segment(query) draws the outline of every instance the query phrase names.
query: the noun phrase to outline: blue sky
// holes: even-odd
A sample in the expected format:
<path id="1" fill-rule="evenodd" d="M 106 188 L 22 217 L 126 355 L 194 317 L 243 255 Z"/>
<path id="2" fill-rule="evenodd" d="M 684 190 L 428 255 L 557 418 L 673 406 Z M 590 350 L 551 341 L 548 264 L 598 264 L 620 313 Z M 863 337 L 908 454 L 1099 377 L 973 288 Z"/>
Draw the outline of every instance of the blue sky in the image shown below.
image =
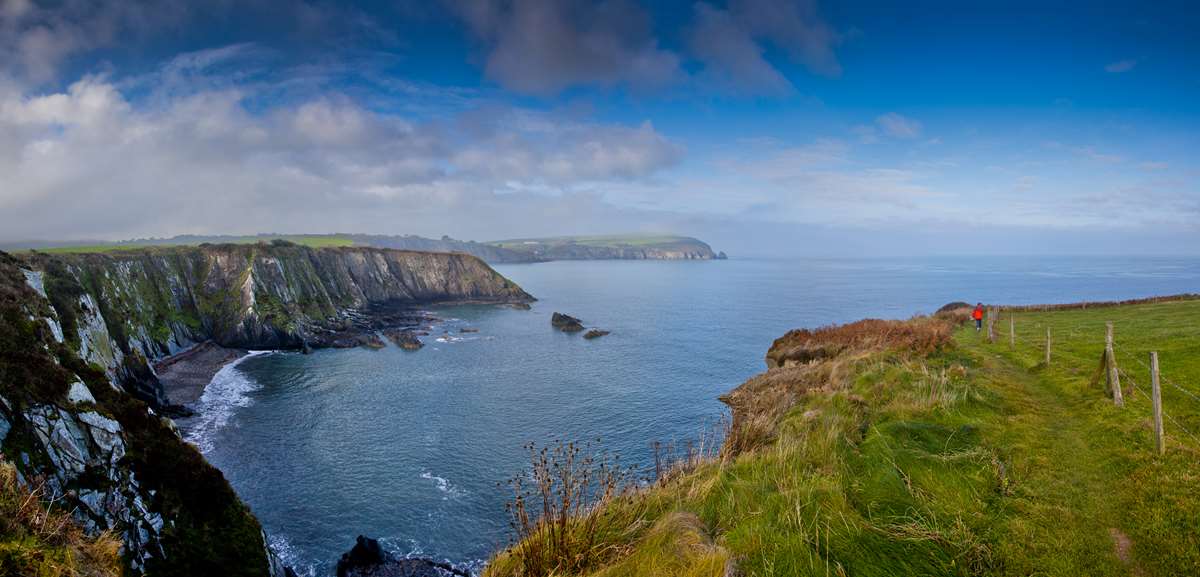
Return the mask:
<path id="1" fill-rule="evenodd" d="M 1186 3 L 903 3 L 737 0 L 730 2 L 539 1 L 403 2 L 140 2 L 0 0 L 0 174 L 0 241 L 75 238 L 115 239 L 182 234 L 349 231 L 478 239 L 574 233 L 680 232 L 739 254 L 893 254 L 1196 253 L 1200 243 L 1200 72 L 1200 11 Z"/>

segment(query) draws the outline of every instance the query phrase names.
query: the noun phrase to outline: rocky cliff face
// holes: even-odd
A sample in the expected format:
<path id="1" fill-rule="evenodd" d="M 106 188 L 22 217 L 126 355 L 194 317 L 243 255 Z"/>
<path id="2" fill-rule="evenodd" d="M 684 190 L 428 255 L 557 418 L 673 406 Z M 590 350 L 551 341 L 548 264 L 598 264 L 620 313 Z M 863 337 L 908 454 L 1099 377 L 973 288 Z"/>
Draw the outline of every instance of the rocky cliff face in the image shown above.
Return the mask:
<path id="1" fill-rule="evenodd" d="M 533 298 L 478 259 L 467 255 L 418 253 L 364 248 L 312 249 L 289 245 L 225 245 L 80 255 L 35 255 L 19 258 L 0 252 L 0 451 L 16 464 L 23 484 L 43 484 L 49 495 L 78 516 L 91 531 L 112 530 L 124 540 L 123 554 L 132 572 L 159 575 L 275 575 L 283 572 L 266 547 L 261 527 L 222 476 L 192 447 L 182 441 L 170 420 L 161 416 L 162 391 L 149 361 L 207 339 L 228 346 L 259 348 L 319 346 L 359 326 L 370 330 L 394 317 L 396 308 L 436 302 L 526 302 Z"/>
<path id="2" fill-rule="evenodd" d="M 111 530 L 123 540 L 122 552 L 131 572 L 167 575 L 209 574 L 263 576 L 271 574 L 271 564 L 259 525 L 217 470 L 208 465 L 196 450 L 179 439 L 171 423 L 114 385 L 102 367 L 83 359 L 81 351 L 94 358 L 112 358 L 114 350 L 94 348 L 114 344 L 86 338 L 86 332 L 100 330 L 96 320 L 72 318 L 69 325 L 51 304 L 44 276 L 8 254 L 0 253 L 0 451 L 17 466 L 20 483 L 40 487 L 65 510 L 72 511 L 92 531 Z M 88 299 L 76 294 L 71 301 Z"/>
<path id="3" fill-rule="evenodd" d="M 103 367 L 111 379 L 150 403 L 162 403 L 161 393 L 147 361 L 169 355 L 206 339 L 228 347 L 280 349 L 329 346 L 351 332 L 383 328 L 386 313 L 421 304 L 444 302 L 510 303 L 532 301 L 529 295 L 473 256 L 364 248 L 310 248 L 282 243 L 153 248 L 97 254 L 33 255 L 24 259 L 25 276 L 44 286 L 61 325 L 56 328 L 86 361 Z"/>

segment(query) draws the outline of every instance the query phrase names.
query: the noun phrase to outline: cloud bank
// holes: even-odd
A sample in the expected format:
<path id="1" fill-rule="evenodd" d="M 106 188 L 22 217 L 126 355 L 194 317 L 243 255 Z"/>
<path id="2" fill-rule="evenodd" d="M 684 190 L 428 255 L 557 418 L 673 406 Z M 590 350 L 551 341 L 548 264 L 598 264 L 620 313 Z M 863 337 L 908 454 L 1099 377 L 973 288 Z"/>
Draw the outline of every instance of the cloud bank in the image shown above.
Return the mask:
<path id="1" fill-rule="evenodd" d="M 646 122 L 633 125 L 598 123 L 585 118 L 499 106 L 427 121 L 376 111 L 337 92 L 321 93 L 301 101 L 256 110 L 258 94 L 278 89 L 274 82 L 241 83 L 204 74 L 252 51 L 241 47 L 181 55 L 136 85 L 158 87 L 135 101 L 105 76 L 86 76 L 62 91 L 30 96 L 10 89 L 0 94 L 0 172 L 7 176 L 0 204 L 0 225 L 7 240 L 64 237 L 122 238 L 135 235 L 274 230 L 454 233 L 474 237 L 518 232 L 515 219 L 507 226 L 495 219 L 533 214 L 547 207 L 602 203 L 590 190 L 599 183 L 628 183 L 648 179 L 680 162 L 685 150 Z"/>
<path id="2" fill-rule="evenodd" d="M 684 51 L 665 48 L 646 9 L 628 0 L 593 2 L 586 0 L 473 0 L 466 2 L 447 2 L 452 11 L 462 18 L 485 51 L 485 75 L 510 90 L 545 96 L 553 95 L 573 86 L 628 87 L 637 92 L 659 90 L 689 81 L 688 64 L 694 62 L 702 68 L 695 80 L 739 94 L 786 95 L 794 90 L 786 74 L 766 58 L 767 48 L 779 49 L 788 63 L 797 63 L 816 74 L 835 76 L 842 72 L 834 50 L 842 37 L 821 17 L 815 1 L 735 0 L 721 8 L 705 2 L 695 3 L 691 19 L 680 32 L 685 38 Z"/>

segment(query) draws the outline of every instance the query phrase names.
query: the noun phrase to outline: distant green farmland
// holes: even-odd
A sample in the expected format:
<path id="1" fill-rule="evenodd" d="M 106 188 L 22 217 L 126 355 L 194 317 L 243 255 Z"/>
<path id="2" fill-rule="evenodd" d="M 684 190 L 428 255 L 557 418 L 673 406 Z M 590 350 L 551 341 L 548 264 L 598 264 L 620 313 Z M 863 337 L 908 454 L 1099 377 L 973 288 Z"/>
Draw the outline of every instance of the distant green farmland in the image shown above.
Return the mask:
<path id="1" fill-rule="evenodd" d="M 251 244 L 259 242 L 269 242 L 275 240 L 284 240 L 300 245 L 316 248 L 354 246 L 353 240 L 346 236 L 338 235 L 280 235 L 276 236 L 244 236 L 222 237 L 212 240 L 199 240 L 192 242 L 130 242 L 106 244 L 77 245 L 47 248 L 26 249 L 51 254 L 105 253 L 126 250 L 160 247 L 185 246 L 195 246 L 209 242 L 216 244 L 224 243 L 235 244 Z"/>
<path id="2" fill-rule="evenodd" d="M 696 243 L 695 239 L 688 237 L 668 235 L 600 235 L 598 236 L 573 236 L 515 239 L 496 241 L 487 244 L 505 248 L 518 249 L 534 244 L 539 244 L 551 246 L 569 244 L 603 247 L 618 246 L 632 246 L 641 247 L 671 245 L 682 243 Z"/>

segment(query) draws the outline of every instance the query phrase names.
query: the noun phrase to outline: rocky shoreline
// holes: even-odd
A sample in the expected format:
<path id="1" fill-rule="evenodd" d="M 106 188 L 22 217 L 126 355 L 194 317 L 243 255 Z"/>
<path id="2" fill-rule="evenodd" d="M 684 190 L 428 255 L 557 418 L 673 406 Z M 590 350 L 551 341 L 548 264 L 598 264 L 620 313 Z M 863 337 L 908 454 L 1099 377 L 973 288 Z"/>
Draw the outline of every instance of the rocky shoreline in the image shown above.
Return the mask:
<path id="1" fill-rule="evenodd" d="M 248 354 L 249 350 L 223 347 L 211 341 L 205 341 L 175 355 L 162 359 L 156 363 L 154 368 L 163 387 L 163 393 L 169 403 L 189 409 L 199 400 L 207 386 L 218 372 L 225 366 Z"/>
<path id="2" fill-rule="evenodd" d="M 153 362 L 153 367 L 163 390 L 164 397 L 176 416 L 190 416 L 206 388 L 221 369 L 250 353 L 250 349 L 221 346 L 210 339 Z M 363 348 L 380 349 L 387 346 L 379 336 L 380 332 L 397 347 L 407 350 L 419 350 L 424 344 L 416 337 L 429 334 L 431 325 L 443 320 L 424 312 L 408 309 L 374 309 L 364 313 L 351 314 L 340 328 L 323 333 L 299 350 L 307 353 L 316 348 Z M 469 333 L 473 329 L 462 329 Z"/>

